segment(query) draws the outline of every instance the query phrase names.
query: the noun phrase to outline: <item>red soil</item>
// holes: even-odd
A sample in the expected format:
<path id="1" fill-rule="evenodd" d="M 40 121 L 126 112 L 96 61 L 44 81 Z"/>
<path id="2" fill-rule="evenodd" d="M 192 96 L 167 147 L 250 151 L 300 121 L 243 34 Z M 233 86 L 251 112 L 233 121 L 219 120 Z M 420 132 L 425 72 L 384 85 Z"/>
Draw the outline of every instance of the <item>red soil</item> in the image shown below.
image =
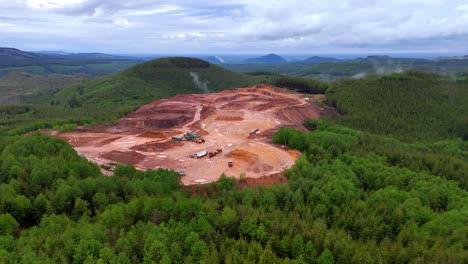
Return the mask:
<path id="1" fill-rule="evenodd" d="M 211 94 L 180 95 L 167 99 L 152 102 L 125 116 L 115 124 L 105 124 L 87 128 L 83 128 L 78 131 L 55 135 L 67 140 L 80 154 L 99 164 L 116 162 L 134 165 L 138 170 L 155 169 L 160 167 L 182 171 L 187 175 L 182 177 L 182 182 L 186 185 L 210 183 L 217 180 L 222 173 L 239 178 L 242 173 L 248 177 L 239 181 L 240 186 L 253 186 L 284 182 L 283 171 L 292 166 L 300 154 L 296 151 L 288 151 L 272 144 L 270 138 L 281 126 L 291 126 L 304 130 L 303 121 L 307 118 L 318 118 L 324 109 L 314 104 L 319 96 L 307 100 L 300 94 L 288 92 L 288 90 L 265 86 L 233 89 Z M 196 134 L 203 136 L 206 142 L 202 144 L 188 141 L 174 141 L 170 138 L 195 130 Z M 210 158 L 193 159 L 191 156 L 201 150 L 213 151 L 222 147 L 222 153 Z M 227 167 L 228 161 L 232 161 L 235 166 Z M 258 128 L 257 134 L 250 133 Z"/>

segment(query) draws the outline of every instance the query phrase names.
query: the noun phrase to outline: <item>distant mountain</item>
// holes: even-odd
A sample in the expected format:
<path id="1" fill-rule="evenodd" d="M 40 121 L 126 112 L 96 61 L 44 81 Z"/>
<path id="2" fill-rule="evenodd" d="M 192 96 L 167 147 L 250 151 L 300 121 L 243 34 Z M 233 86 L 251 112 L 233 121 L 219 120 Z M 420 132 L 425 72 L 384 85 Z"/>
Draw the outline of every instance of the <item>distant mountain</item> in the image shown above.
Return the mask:
<path id="1" fill-rule="evenodd" d="M 100 53 L 73 53 L 68 55 L 67 57 L 73 58 L 86 59 L 95 59 L 99 60 L 103 59 L 108 60 L 123 60 L 134 59 L 136 58 L 117 55 L 106 54 Z"/>
<path id="2" fill-rule="evenodd" d="M 202 58 L 204 60 L 214 64 L 221 64 L 225 63 L 224 59 L 218 56 L 211 56 Z"/>
<path id="3" fill-rule="evenodd" d="M 45 60 L 40 55 L 23 51 L 13 48 L 6 48 L 0 47 L 0 67 L 15 66 L 22 66 L 40 63 L 41 62 Z"/>
<path id="4" fill-rule="evenodd" d="M 59 51 L 32 51 L 31 53 L 41 54 L 52 55 L 68 55 L 72 54 L 71 52 L 67 52 L 58 50 Z"/>
<path id="5" fill-rule="evenodd" d="M 279 63 L 286 62 L 286 60 L 280 56 L 279 56 L 275 54 L 270 54 L 263 56 L 244 60 L 245 63 Z"/>
<path id="6" fill-rule="evenodd" d="M 361 61 L 374 62 L 383 63 L 390 62 L 395 59 L 391 57 L 386 55 L 372 55 L 364 58 L 359 58 L 355 60 L 357 61 Z"/>
<path id="7" fill-rule="evenodd" d="M 141 59 L 98 53 L 89 53 L 67 54 L 64 55 L 55 53 L 36 53 L 23 51 L 13 48 L 4 48 L 0 47 L 0 75 L 13 71 L 21 71 L 36 74 L 48 74 L 52 73 L 67 74 L 85 73 L 92 75 L 104 75 L 120 71 L 136 64 L 142 61 Z"/>
<path id="8" fill-rule="evenodd" d="M 53 58 L 58 58 L 56 57 L 72 59 L 74 58 L 85 59 L 102 59 L 117 60 L 122 59 L 126 60 L 131 59 L 135 59 L 135 57 L 130 56 L 116 55 L 100 53 L 74 53 L 62 51 L 38 51 L 34 52 L 30 52 L 28 53 L 35 54 L 44 55 Z"/>
<path id="9" fill-rule="evenodd" d="M 312 57 L 305 59 L 304 62 L 312 64 L 318 63 L 335 62 L 339 62 L 344 61 L 336 58 L 328 57 L 312 56 Z"/>
<path id="10" fill-rule="evenodd" d="M 466 56 L 458 56 L 442 57 L 438 57 L 433 60 L 439 61 L 442 60 L 464 60 L 468 59 L 468 55 L 464 55 Z"/>

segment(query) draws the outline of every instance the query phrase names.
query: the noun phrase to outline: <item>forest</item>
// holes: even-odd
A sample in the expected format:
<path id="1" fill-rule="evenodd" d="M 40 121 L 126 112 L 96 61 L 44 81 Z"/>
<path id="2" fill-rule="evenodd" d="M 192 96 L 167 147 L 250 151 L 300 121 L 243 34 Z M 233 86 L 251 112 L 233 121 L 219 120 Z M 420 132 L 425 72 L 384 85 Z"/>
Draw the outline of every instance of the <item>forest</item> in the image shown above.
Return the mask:
<path id="1" fill-rule="evenodd" d="M 42 103 L 0 106 L 0 263 L 327 263 L 468 263 L 468 145 L 466 135 L 467 81 L 417 71 L 330 82 L 309 81 L 281 76 L 274 76 L 290 89 L 308 85 L 326 90 L 329 107 L 335 107 L 340 113 L 339 117 L 304 121 L 308 132 L 285 127 L 276 132 L 272 138 L 273 143 L 301 151 L 302 155 L 293 167 L 286 172 L 283 183 L 253 188 L 244 186 L 231 175 L 225 175 L 216 183 L 187 188 L 180 185 L 180 176 L 175 171 L 161 170 L 139 171 L 130 166 L 118 165 L 112 177 L 102 175 L 99 167 L 83 158 L 65 141 L 32 131 L 42 128 L 68 130 L 80 125 L 114 120 L 142 102 L 140 98 L 126 98 L 124 94 L 105 94 L 114 87 L 140 78 L 143 96 L 146 86 L 161 77 L 152 75 L 156 70 L 171 71 L 178 68 L 171 76 L 182 76 L 181 70 L 198 70 L 203 79 L 210 79 L 219 90 L 235 84 L 235 75 L 192 60 L 166 60 L 133 68 L 123 74 L 93 82 L 103 86 L 73 86 L 58 96 Z M 91 93 L 99 94 L 101 103 L 95 106 L 86 97 Z M 229 82 L 222 83 L 214 77 L 219 73 L 227 74 Z M 66 103 L 74 95 L 80 104 L 74 107 Z M 60 105 L 50 104 L 49 100 L 60 100 Z M 192 80 L 180 77 L 181 84 Z M 161 89 L 167 96 L 173 92 Z"/>
<path id="2" fill-rule="evenodd" d="M 468 81 L 463 79 L 455 80 L 446 76 L 413 70 L 402 73 L 397 73 L 385 75 L 375 75 L 360 79 L 347 79 L 333 82 L 327 92 L 327 99 L 329 104 L 337 108 L 339 112 L 343 114 L 339 122 L 346 125 L 376 133 L 414 140 L 437 140 L 452 137 L 468 140 Z"/>
<path id="3" fill-rule="evenodd" d="M 296 263 L 462 263 L 468 259 L 467 246 L 468 195 L 466 189 L 467 161 L 434 148 L 431 154 L 399 141 L 393 141 L 393 153 L 406 154 L 408 148 L 420 155 L 412 159 L 395 160 L 392 155 L 379 150 L 381 137 L 322 121 L 308 121 L 314 131 L 304 132 L 284 127 L 274 135 L 273 141 L 301 150 L 303 154 L 295 166 L 287 172 L 288 184 L 266 187 L 237 189 L 235 180 L 225 176 L 216 184 L 200 186 L 200 192 L 192 192 L 180 187 L 177 173 L 164 170 L 140 172 L 129 166 L 119 166 L 112 177 L 101 175 L 97 166 L 83 159 L 64 141 L 36 133 L 30 136 L 3 140 L 0 145 L 2 149 L 0 172 L 0 233 L 0 262 L 47 263 L 65 262 L 81 263 Z M 453 158 L 452 162 L 440 164 L 436 171 L 428 170 L 419 158 L 430 160 L 432 155 Z"/>

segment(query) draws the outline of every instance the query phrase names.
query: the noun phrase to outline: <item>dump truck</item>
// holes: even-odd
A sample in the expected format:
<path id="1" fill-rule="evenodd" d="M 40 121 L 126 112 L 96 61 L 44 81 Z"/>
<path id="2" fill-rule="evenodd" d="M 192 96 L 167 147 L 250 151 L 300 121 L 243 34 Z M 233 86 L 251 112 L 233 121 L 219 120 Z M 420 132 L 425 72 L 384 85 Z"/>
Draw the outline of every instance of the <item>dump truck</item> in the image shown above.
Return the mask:
<path id="1" fill-rule="evenodd" d="M 196 153 L 197 154 L 192 155 L 192 158 L 199 159 L 204 157 L 209 153 L 205 150 L 203 150 Z"/>
<path id="2" fill-rule="evenodd" d="M 208 155 L 209 158 L 211 158 L 222 152 L 222 148 L 219 148 L 217 149 L 213 152 L 209 152 Z"/>

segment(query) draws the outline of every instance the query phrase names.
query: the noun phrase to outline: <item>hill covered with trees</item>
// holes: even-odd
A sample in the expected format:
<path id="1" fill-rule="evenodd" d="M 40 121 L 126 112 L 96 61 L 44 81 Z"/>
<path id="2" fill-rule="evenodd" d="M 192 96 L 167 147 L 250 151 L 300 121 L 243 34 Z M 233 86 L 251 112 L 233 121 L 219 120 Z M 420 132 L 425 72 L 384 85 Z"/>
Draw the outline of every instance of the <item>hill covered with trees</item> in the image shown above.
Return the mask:
<path id="1" fill-rule="evenodd" d="M 179 94 L 192 93 L 201 93 L 214 92 L 229 88 L 240 87 L 248 85 L 250 81 L 248 76 L 230 71 L 202 60 L 190 58 L 174 57 L 158 59 L 137 65 L 120 73 L 107 77 L 82 85 L 71 87 L 60 92 L 56 97 L 65 100 L 75 98 L 81 105 L 98 104 L 102 106 L 111 105 L 140 105 L 155 100 L 172 96 Z"/>
<path id="2" fill-rule="evenodd" d="M 329 103 L 337 108 L 343 115 L 340 121 L 343 124 L 377 133 L 404 138 L 434 140 L 449 137 L 460 137 L 468 140 L 468 80 L 454 80 L 444 76 L 416 71 L 409 71 L 404 73 L 379 76 L 372 76 L 361 79 L 348 79 L 333 83 L 327 93 Z"/>
<path id="3" fill-rule="evenodd" d="M 137 65 L 117 74 L 85 82 L 63 89 L 52 95 L 45 92 L 26 98 L 26 103 L 10 105 L 0 105 L 0 130 L 9 130 L 12 134 L 22 133 L 40 128 L 68 129 L 80 125 L 111 121 L 116 119 L 140 106 L 152 101 L 184 93 L 203 93 L 220 91 L 228 88 L 241 87 L 256 83 L 255 79 L 250 76 L 230 71 L 202 60 L 189 58 L 162 58 Z"/>

